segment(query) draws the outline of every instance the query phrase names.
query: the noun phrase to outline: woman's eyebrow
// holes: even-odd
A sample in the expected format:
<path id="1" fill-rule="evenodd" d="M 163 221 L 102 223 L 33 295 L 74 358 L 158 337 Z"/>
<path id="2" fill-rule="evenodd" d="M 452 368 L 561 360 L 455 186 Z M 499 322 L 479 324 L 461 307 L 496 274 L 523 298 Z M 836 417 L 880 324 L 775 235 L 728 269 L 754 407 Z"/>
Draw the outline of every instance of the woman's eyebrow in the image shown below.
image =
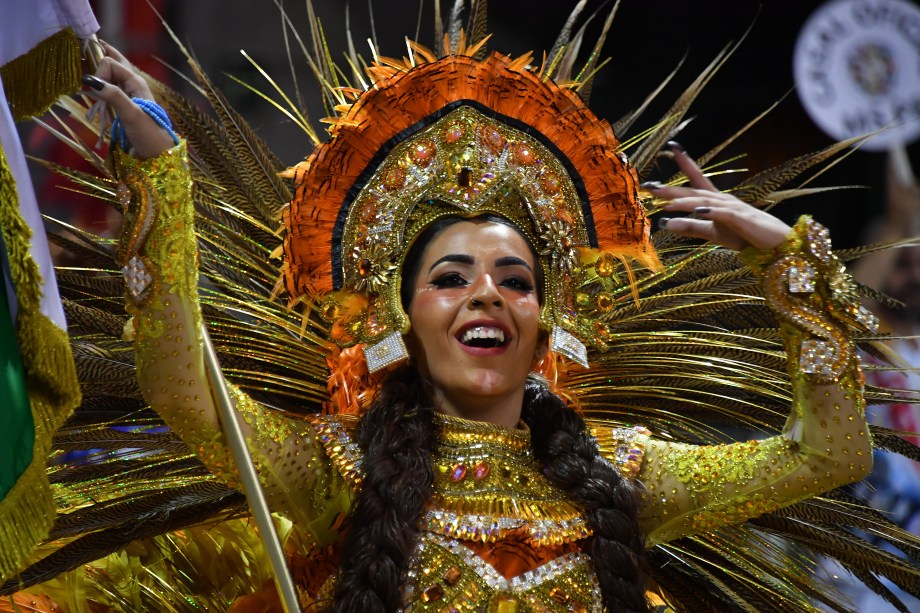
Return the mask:
<path id="1" fill-rule="evenodd" d="M 429 272 L 439 265 L 446 262 L 457 263 L 469 265 L 472 265 L 476 262 L 472 256 L 463 254 L 449 254 L 442 257 L 432 264 L 433 265 L 429 268 Z"/>
<path id="2" fill-rule="evenodd" d="M 515 256 L 506 256 L 495 259 L 495 267 L 516 266 L 522 266 L 526 268 L 530 271 L 532 271 L 530 264 L 522 258 Z"/>

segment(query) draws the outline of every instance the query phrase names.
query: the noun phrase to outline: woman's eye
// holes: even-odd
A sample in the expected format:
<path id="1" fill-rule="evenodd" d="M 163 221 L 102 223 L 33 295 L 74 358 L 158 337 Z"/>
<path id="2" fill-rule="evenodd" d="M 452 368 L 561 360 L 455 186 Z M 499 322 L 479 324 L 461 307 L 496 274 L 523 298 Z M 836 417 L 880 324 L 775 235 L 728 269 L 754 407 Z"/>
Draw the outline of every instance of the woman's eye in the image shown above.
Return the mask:
<path id="1" fill-rule="evenodd" d="M 446 273 L 435 278 L 431 283 L 438 288 L 444 288 L 459 287 L 467 284 L 467 280 L 458 273 Z"/>
<path id="2" fill-rule="evenodd" d="M 515 290 L 524 292 L 533 290 L 534 286 L 530 281 L 520 277 L 508 277 L 502 282 L 502 286 Z"/>

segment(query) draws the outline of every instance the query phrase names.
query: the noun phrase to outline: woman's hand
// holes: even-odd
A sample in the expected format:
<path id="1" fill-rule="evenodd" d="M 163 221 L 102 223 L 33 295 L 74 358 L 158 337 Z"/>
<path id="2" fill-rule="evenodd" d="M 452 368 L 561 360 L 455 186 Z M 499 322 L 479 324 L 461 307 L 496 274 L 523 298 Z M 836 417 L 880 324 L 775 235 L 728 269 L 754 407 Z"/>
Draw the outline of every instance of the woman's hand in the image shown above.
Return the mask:
<path id="1" fill-rule="evenodd" d="M 125 133 L 133 148 L 132 153 L 137 158 L 144 159 L 158 156 L 164 151 L 174 146 L 173 138 L 145 112 L 131 100 L 133 96 L 153 101 L 152 92 L 144 79 L 120 52 L 110 45 L 102 43 L 106 55 L 99 63 L 94 77 L 88 75 L 83 78 L 83 82 L 94 90 L 94 95 L 110 105 L 121 120 Z"/>
<path id="2" fill-rule="evenodd" d="M 690 187 L 675 187 L 646 184 L 642 185 L 657 197 L 669 199 L 669 203 L 661 207 L 665 211 L 677 211 L 696 214 L 698 218 L 662 218 L 660 223 L 669 231 L 682 236 L 705 239 L 725 247 L 737 250 L 750 246 L 762 249 L 772 249 L 781 243 L 791 230 L 790 226 L 772 215 L 743 202 L 734 196 L 719 191 L 680 146 L 670 142 L 676 164 L 688 178 Z"/>

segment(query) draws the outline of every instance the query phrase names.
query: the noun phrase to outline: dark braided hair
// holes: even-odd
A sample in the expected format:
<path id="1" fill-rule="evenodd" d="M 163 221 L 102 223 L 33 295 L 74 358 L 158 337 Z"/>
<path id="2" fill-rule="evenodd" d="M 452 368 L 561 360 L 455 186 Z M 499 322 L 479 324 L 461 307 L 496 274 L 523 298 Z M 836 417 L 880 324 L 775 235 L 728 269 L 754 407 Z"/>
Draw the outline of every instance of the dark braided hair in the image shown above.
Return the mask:
<path id="1" fill-rule="evenodd" d="M 431 495 L 434 476 L 431 457 L 436 441 L 432 409 L 426 407 L 418 371 L 413 367 L 405 366 L 390 375 L 370 408 L 360 421 L 356 433 L 356 441 L 363 453 L 363 483 L 350 519 L 350 526 L 342 548 L 342 565 L 335 591 L 334 611 L 344 613 L 383 613 L 399 610 L 402 605 L 401 587 L 405 582 L 405 573 L 418 537 L 418 525 L 425 505 Z"/>
<path id="2" fill-rule="evenodd" d="M 432 411 L 423 389 L 423 383 L 416 368 L 407 365 L 393 372 L 383 383 L 373 403 L 357 425 L 356 441 L 363 453 L 363 483 L 352 512 L 341 554 L 342 564 L 335 591 L 333 609 L 338 613 L 388 613 L 402 608 L 402 589 L 411 556 L 418 539 L 418 525 L 434 484 L 432 456 L 438 441 Z M 585 509 L 586 518 L 593 533 L 585 549 L 592 557 L 607 610 L 619 613 L 647 611 L 642 537 L 638 527 L 639 491 L 599 455 L 581 417 L 550 392 L 544 380 L 532 377 L 526 385 L 522 418 L 531 429 L 534 455 L 544 465 L 546 476 Z M 425 246 L 446 228 L 460 218 L 440 220 L 426 229 L 408 252 L 403 269 L 402 301 L 408 312 L 413 284 Z M 505 219 L 489 215 L 486 220 L 512 225 Z"/>
<path id="3" fill-rule="evenodd" d="M 609 462 L 599 455 L 596 443 L 587 431 L 585 423 L 579 414 L 567 407 L 559 397 L 550 392 L 545 382 L 536 377 L 530 377 L 526 385 L 522 418 L 531 430 L 531 443 L 536 458 L 544 467 L 544 473 L 551 482 L 564 491 L 585 510 L 585 517 L 594 535 L 588 539 L 585 550 L 591 556 L 602 592 L 605 607 L 608 611 L 626 613 L 649 611 L 645 595 L 644 545 L 638 522 L 638 515 L 641 501 L 639 488 L 620 474 Z"/>

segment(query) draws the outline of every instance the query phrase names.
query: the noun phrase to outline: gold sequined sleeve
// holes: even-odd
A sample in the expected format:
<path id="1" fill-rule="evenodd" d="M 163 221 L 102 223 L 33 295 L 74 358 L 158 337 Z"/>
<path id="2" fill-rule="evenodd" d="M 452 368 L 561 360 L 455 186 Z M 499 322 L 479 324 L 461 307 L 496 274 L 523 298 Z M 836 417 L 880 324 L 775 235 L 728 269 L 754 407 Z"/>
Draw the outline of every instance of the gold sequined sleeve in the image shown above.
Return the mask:
<path id="1" fill-rule="evenodd" d="M 236 487 L 238 475 L 223 437 L 205 373 L 200 332 L 201 311 L 198 299 L 198 253 L 194 230 L 192 187 L 184 142 L 157 157 L 140 161 L 123 154 L 116 155 L 116 165 L 126 199 L 124 229 L 118 258 L 125 270 L 127 311 L 132 315 L 138 380 L 145 399 L 221 480 Z M 332 474 L 330 465 L 310 423 L 266 410 L 237 388 L 231 390 L 270 507 L 305 528 L 326 512 L 329 500 L 339 497 L 342 482 Z"/>
<path id="2" fill-rule="evenodd" d="M 793 408 L 782 434 L 764 440 L 714 446 L 692 446 L 649 440 L 638 477 L 647 487 L 647 503 L 641 519 L 649 546 L 757 516 L 865 477 L 872 468 L 871 444 L 864 413 L 863 383 L 856 352 L 850 337 L 851 329 L 872 330 L 876 320 L 858 304 L 851 280 L 840 262 L 832 255 L 827 230 L 809 218 L 802 217 L 784 243 L 774 251 L 746 250 L 741 256 L 760 278 L 766 299 L 780 322 L 792 385 Z"/>

